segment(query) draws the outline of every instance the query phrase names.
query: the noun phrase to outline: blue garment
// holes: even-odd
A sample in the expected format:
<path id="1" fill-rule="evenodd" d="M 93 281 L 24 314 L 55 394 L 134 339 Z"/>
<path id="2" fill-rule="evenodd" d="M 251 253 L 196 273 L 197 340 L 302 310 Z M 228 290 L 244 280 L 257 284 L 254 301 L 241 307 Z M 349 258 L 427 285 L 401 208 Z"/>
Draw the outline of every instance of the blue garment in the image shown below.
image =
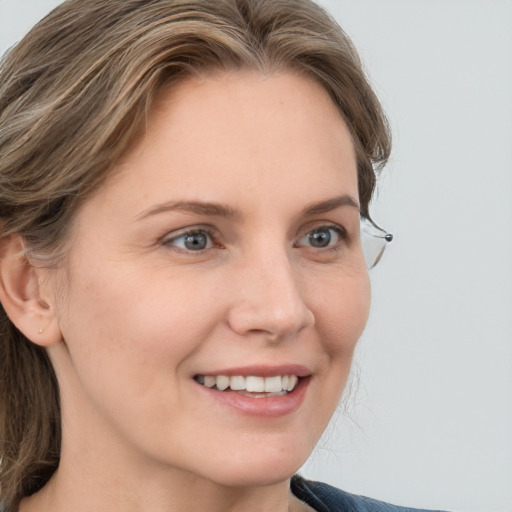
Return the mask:
<path id="1" fill-rule="evenodd" d="M 397 506 L 375 500 L 365 497 L 351 494 L 324 483 L 311 481 L 305 479 L 297 475 L 291 479 L 291 492 L 298 498 L 313 508 L 316 512 L 428 512 L 428 511 Z M 442 512 L 440 511 L 430 511 L 433 512 Z"/>

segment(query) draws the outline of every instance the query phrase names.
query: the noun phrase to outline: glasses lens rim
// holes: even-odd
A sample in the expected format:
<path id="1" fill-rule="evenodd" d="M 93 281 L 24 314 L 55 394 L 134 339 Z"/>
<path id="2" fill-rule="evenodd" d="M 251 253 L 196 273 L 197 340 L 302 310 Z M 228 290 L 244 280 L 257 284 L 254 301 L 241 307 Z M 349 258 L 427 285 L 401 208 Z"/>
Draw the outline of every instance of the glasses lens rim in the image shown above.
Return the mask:
<path id="1" fill-rule="evenodd" d="M 393 239 L 393 235 L 380 227 L 371 219 L 365 215 L 361 214 L 360 218 L 361 240 L 364 255 L 366 261 L 367 269 L 370 270 L 376 266 L 381 260 L 387 246 Z"/>

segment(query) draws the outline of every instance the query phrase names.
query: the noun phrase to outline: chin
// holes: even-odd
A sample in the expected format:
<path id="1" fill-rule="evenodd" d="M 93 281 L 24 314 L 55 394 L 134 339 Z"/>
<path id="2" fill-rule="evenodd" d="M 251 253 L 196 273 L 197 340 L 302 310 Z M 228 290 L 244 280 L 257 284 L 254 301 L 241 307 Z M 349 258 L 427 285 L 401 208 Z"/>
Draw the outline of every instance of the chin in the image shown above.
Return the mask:
<path id="1" fill-rule="evenodd" d="M 242 467 L 236 467 L 231 470 L 224 468 L 218 470 L 214 478 L 208 478 L 212 481 L 221 486 L 235 488 L 250 488 L 271 486 L 279 484 L 288 480 L 299 470 L 302 464 L 290 464 L 282 463 L 278 466 L 269 463 L 256 466 L 250 466 L 246 464 Z"/>
<path id="2" fill-rule="evenodd" d="M 201 471 L 206 478 L 220 485 L 228 487 L 258 487 L 275 485 L 288 480 L 300 469 L 310 455 L 311 451 L 302 449 L 309 443 L 303 442 L 302 446 L 297 442 L 272 443 L 263 441 L 264 447 L 261 442 L 253 445 L 251 449 L 237 451 L 236 447 L 221 460 L 212 460 L 210 467 L 203 465 Z"/>

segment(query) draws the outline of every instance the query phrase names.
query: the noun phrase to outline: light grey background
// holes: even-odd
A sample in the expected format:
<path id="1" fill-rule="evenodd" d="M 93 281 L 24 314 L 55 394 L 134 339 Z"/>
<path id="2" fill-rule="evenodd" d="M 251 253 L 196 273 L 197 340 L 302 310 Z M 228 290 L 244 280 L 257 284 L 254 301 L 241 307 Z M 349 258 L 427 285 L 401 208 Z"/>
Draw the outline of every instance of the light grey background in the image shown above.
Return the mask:
<path id="1" fill-rule="evenodd" d="M 347 490 L 410 506 L 448 509 L 457 512 L 512 512 L 512 0 L 321 0 L 355 41 L 391 120 L 395 142 L 392 160 L 382 177 L 373 217 L 397 236 L 388 253 L 373 273 L 373 311 L 358 351 L 352 392 L 303 472 L 306 476 L 327 481 Z M 0 52 L 15 42 L 59 0 L 0 0 Z"/>

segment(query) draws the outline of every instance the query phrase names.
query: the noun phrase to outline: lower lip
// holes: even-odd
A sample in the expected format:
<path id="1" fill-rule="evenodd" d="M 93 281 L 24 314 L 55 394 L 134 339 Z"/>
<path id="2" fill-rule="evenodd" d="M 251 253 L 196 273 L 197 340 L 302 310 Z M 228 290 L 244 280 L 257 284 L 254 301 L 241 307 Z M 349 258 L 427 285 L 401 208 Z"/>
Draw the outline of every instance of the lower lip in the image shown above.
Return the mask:
<path id="1" fill-rule="evenodd" d="M 198 384 L 197 385 L 214 400 L 235 410 L 245 415 L 266 418 L 279 418 L 290 414 L 297 410 L 304 401 L 307 389 L 310 381 L 310 377 L 301 378 L 293 391 L 281 396 L 274 396 L 254 398 L 248 397 L 233 391 L 220 391 Z"/>

